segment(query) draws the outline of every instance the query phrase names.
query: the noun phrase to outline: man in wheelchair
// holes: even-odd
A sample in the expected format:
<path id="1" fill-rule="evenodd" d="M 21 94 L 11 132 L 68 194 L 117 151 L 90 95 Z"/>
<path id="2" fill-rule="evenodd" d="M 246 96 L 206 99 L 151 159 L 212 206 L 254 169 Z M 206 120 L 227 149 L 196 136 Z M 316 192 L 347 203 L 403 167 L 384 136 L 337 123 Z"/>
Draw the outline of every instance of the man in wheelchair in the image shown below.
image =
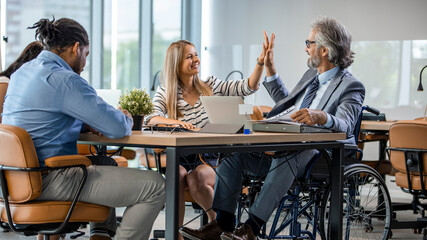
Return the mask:
<path id="1" fill-rule="evenodd" d="M 267 117 L 276 116 L 293 105 L 299 110 L 290 116 L 292 120 L 303 124 L 323 126 L 334 131 L 345 132 L 347 139 L 343 142 L 355 144 L 353 133 L 364 100 L 365 92 L 363 84 L 354 77 L 347 69 L 353 62 L 354 54 L 350 49 L 351 41 L 351 34 L 345 27 L 332 18 L 326 17 L 319 17 L 312 25 L 312 29 L 305 43 L 305 50 L 309 56 L 307 64 L 310 69 L 306 71 L 294 89 L 290 93 L 285 87 L 275 68 L 273 57 L 273 52 L 275 37 L 273 33 L 264 62 L 267 76 L 263 84 L 276 104 Z M 217 169 L 217 173 L 213 208 L 217 213 L 216 221 L 211 222 L 200 229 L 195 230 L 183 227 L 180 231 L 183 235 L 191 239 L 256 239 L 262 225 L 266 223 L 281 199 L 285 196 L 292 184 L 298 171 L 305 169 L 307 164 L 318 152 L 317 150 L 305 150 L 301 152 L 286 154 L 280 157 L 272 158 L 263 158 L 255 154 L 236 153 L 225 159 Z M 255 176 L 266 176 L 263 187 L 249 210 L 249 219 L 235 230 L 234 215 L 242 185 L 242 176 L 248 173 Z"/>

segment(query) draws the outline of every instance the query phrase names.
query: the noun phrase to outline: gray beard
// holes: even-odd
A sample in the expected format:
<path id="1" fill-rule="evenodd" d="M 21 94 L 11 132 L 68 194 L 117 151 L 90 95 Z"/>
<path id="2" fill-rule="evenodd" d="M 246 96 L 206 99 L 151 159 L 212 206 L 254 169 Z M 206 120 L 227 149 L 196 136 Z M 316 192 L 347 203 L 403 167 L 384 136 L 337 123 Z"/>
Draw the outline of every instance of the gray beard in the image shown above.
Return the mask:
<path id="1" fill-rule="evenodd" d="M 320 64 L 320 58 L 317 56 L 312 56 L 311 58 L 307 60 L 307 66 L 312 69 L 314 70 L 318 69 L 317 68 Z"/>

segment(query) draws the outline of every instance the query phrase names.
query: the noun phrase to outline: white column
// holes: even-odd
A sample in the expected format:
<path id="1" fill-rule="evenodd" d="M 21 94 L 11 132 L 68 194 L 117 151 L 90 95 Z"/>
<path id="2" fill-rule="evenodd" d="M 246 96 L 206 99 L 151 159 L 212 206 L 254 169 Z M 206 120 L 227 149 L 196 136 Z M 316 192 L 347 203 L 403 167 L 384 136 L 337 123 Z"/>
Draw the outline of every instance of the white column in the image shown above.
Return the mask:
<path id="1" fill-rule="evenodd" d="M 103 0 L 93 0 L 91 6 L 92 18 L 91 23 L 91 33 L 90 46 L 91 72 L 91 85 L 96 89 L 101 88 L 103 77 L 103 36 L 104 30 L 103 32 L 104 15 L 103 13 L 104 9 Z"/>
<path id="2" fill-rule="evenodd" d="M 140 65 L 140 85 L 143 90 L 144 88 L 148 92 L 150 88 L 151 70 L 151 58 L 152 54 L 151 50 L 152 44 L 152 0 L 144 0 L 140 2 L 140 46 L 140 60 L 139 58 Z"/>
<path id="3" fill-rule="evenodd" d="M 401 70 L 399 86 L 398 105 L 399 106 L 405 106 L 410 105 L 410 101 L 411 71 L 411 67 L 412 45 L 412 41 L 410 40 L 403 40 L 401 46 Z"/>

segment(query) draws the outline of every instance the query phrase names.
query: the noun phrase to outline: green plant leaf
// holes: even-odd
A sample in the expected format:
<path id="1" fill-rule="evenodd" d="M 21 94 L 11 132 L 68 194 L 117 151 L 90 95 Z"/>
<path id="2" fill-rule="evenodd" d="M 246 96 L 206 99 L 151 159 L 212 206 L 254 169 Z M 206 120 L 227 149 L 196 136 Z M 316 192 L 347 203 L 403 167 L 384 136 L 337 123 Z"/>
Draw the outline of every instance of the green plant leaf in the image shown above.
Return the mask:
<path id="1" fill-rule="evenodd" d="M 153 110 L 153 106 L 152 101 L 150 97 L 146 92 L 144 88 L 144 91 L 139 88 L 133 88 L 131 91 L 125 90 L 125 93 L 120 96 L 119 103 L 122 109 L 124 109 L 128 110 L 131 115 L 134 116 L 139 116 L 146 115 L 150 114 Z"/>

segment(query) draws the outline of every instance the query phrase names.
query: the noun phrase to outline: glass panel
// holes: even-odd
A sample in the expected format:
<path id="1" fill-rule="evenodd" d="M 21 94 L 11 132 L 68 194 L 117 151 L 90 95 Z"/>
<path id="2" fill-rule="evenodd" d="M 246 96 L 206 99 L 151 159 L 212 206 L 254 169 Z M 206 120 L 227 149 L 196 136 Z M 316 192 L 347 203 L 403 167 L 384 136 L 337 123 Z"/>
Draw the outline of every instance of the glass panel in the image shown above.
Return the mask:
<path id="1" fill-rule="evenodd" d="M 420 72 L 423 67 L 427 65 L 427 40 L 417 40 L 412 42 L 412 56 L 411 73 L 410 102 L 414 107 L 423 109 L 427 109 L 427 67 L 423 72 L 422 76 L 424 91 L 417 91 L 420 79 Z"/>
<path id="2" fill-rule="evenodd" d="M 117 89 L 131 89 L 135 87 L 140 88 L 139 71 L 139 0 L 120 0 L 118 5 L 117 32 Z"/>
<path id="3" fill-rule="evenodd" d="M 35 40 L 34 36 L 35 32 L 33 29 L 27 29 L 28 26 L 31 26 L 41 18 L 47 18 L 52 19 L 52 15 L 57 19 L 64 17 L 71 18 L 77 21 L 85 28 L 88 33 L 90 39 L 90 16 L 91 8 L 90 1 L 84 0 L 65 1 L 49 0 L 27 1 L 29 0 L 7 0 L 6 5 L 6 34 L 8 37 L 8 42 L 6 45 L 6 57 L 5 61 L 6 67 L 14 61 L 29 43 Z M 87 62 L 84 73 L 83 71 L 81 76 L 89 81 L 90 71 L 90 58 L 87 58 Z"/>
<path id="4" fill-rule="evenodd" d="M 104 3 L 104 18 L 103 47 L 103 78 L 101 81 L 101 88 L 106 89 L 110 89 L 111 87 L 111 46 L 112 12 L 112 0 L 105 0 Z"/>
<path id="5" fill-rule="evenodd" d="M 234 45 L 230 46 L 211 46 L 207 48 L 209 52 L 209 58 L 215 60 L 210 62 L 204 61 L 205 55 L 200 64 L 203 69 L 210 72 L 205 71 L 203 76 L 200 77 L 205 78 L 213 75 L 222 80 L 237 80 L 244 78 L 243 71 L 243 45 Z M 253 55 L 258 49 L 258 45 L 250 45 L 250 54 Z M 236 70 L 240 72 L 232 72 Z"/>
<path id="6" fill-rule="evenodd" d="M 351 67 L 351 71 L 359 80 L 363 82 L 366 89 L 366 95 L 364 104 L 371 105 L 378 108 L 392 108 L 397 105 L 399 89 L 401 62 L 400 58 L 401 54 L 401 41 L 360 41 L 358 42 L 354 42 L 352 48 L 355 53 L 355 61 Z"/>
<path id="7" fill-rule="evenodd" d="M 139 2 L 138 0 L 124 0 L 120 1 L 114 0 L 109 0 L 104 2 L 104 61 L 103 88 L 120 89 L 130 89 L 140 86 L 139 75 Z"/>
<path id="8" fill-rule="evenodd" d="M 171 0 L 163 0 L 161 1 L 153 1 L 153 29 L 152 52 L 152 63 L 151 78 L 152 80 L 157 71 L 161 71 L 163 66 L 165 54 L 168 47 L 171 43 L 180 39 L 181 37 L 181 1 Z M 159 83 L 157 81 L 156 85 Z M 154 92 L 156 89 L 154 87 Z"/>

